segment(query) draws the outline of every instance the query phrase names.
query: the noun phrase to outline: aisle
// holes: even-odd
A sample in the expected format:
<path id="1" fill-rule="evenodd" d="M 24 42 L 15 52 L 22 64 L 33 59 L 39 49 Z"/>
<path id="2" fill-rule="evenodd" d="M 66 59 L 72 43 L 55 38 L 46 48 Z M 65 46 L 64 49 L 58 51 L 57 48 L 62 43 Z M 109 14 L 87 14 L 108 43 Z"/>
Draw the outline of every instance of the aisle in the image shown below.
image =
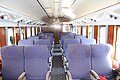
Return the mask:
<path id="1" fill-rule="evenodd" d="M 51 72 L 51 80 L 66 80 L 65 72 L 63 64 L 62 55 L 62 51 L 58 50 L 59 51 L 54 51 L 53 54 L 53 59 L 52 64 L 53 66 Z M 54 45 L 54 49 L 60 49 L 59 44 L 55 44 L 57 45 Z"/>

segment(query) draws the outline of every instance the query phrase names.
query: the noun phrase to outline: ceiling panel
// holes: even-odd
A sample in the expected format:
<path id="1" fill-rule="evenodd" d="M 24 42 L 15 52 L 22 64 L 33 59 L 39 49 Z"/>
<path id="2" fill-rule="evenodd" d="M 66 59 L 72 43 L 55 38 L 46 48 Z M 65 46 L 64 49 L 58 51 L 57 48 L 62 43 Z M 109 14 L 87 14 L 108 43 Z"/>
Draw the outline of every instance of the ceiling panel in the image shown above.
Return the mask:
<path id="1" fill-rule="evenodd" d="M 62 0 L 62 5 L 60 6 L 68 8 L 71 7 L 71 6 L 75 0 Z"/>
<path id="2" fill-rule="evenodd" d="M 77 17 L 75 18 L 81 17 L 88 14 L 101 9 L 109 6 L 114 4 L 118 2 L 118 0 L 76 0 L 76 1 L 72 7 L 71 7 L 73 11 L 76 15 Z"/>
<path id="3" fill-rule="evenodd" d="M 40 19 L 44 16 L 46 16 L 46 14 L 37 2 L 36 0 L 0 0 L 0 6 L 7 8 L 16 12 L 24 15 L 32 19 Z"/>
<path id="4" fill-rule="evenodd" d="M 57 16 L 64 17 L 62 16 L 67 17 L 69 17 L 71 20 L 71 18 L 74 19 L 78 18 L 93 12 L 109 6 L 114 4 L 118 2 L 118 0 L 40 0 L 39 1 L 50 17 L 56 16 L 57 18 Z M 42 17 L 46 17 L 47 15 L 40 5 L 38 4 L 37 0 L 0 0 L 0 6 L 4 7 L 21 14 L 26 16 L 30 18 L 31 19 L 37 20 L 40 19 L 41 21 Z M 61 12 L 63 8 L 66 9 L 70 10 L 70 13 L 66 14 L 63 12 Z M 113 12 L 120 14 L 120 9 L 116 10 Z M 76 17 L 69 16 L 71 15 L 69 14 L 76 16 Z M 75 1 L 75 3 L 73 2 Z M 69 12 L 68 10 L 67 12 Z"/>
<path id="5" fill-rule="evenodd" d="M 57 18 L 59 14 L 59 3 L 54 3 L 54 11 L 55 9 L 54 13 L 54 17 L 56 17 Z"/>
<path id="6" fill-rule="evenodd" d="M 51 7 L 51 4 L 53 0 L 39 0 L 39 1 L 42 5 L 44 8 Z"/>
<path id="7" fill-rule="evenodd" d="M 120 8 L 116 10 L 113 12 L 120 14 Z"/>
<path id="8" fill-rule="evenodd" d="M 59 0 L 54 0 L 55 3 L 59 3 L 61 1 Z"/>

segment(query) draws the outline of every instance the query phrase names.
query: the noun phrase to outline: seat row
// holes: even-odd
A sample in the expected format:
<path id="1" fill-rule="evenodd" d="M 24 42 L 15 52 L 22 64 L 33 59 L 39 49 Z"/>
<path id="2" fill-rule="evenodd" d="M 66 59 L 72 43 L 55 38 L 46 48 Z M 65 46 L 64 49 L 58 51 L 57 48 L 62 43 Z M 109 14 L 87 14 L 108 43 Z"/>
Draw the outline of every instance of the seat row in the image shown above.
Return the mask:
<path id="1" fill-rule="evenodd" d="M 40 37 L 38 36 L 32 36 L 27 38 L 29 39 L 27 40 L 34 40 L 45 39 L 49 39 L 52 45 L 54 41 L 54 39 L 53 38 L 45 36 Z"/>
<path id="2" fill-rule="evenodd" d="M 49 56 L 49 51 L 47 47 L 48 46 L 43 45 L 37 46 L 19 46 L 14 45 L 10 46 L 6 46 L 1 48 L 2 64 L 2 80 L 20 80 L 24 79 L 29 80 L 46 80 L 44 79 L 48 80 L 48 79 L 50 75 L 50 70 L 48 62 Z"/>
<path id="3" fill-rule="evenodd" d="M 68 35 L 66 36 L 62 36 L 60 41 L 63 46 L 66 39 L 79 39 L 81 44 L 87 44 L 94 43 L 95 45 L 96 41 L 95 39 L 89 39 L 83 36 L 79 35 L 74 35 L 70 36 L 72 35 Z"/>
<path id="4" fill-rule="evenodd" d="M 69 79 L 70 80 L 79 80 L 83 79 L 87 80 L 91 78 L 93 80 L 100 80 L 99 76 L 105 76 L 111 74 L 112 74 L 112 55 L 113 51 L 112 50 L 112 46 L 109 44 L 100 44 L 86 45 L 77 44 L 73 45 L 70 45 L 68 48 L 68 59 L 67 72 Z M 113 78 L 113 74 L 112 76 L 110 75 L 109 79 L 106 80 L 116 80 L 111 78 Z"/>
<path id="5" fill-rule="evenodd" d="M 78 44 L 90 45 L 91 44 L 96 44 L 96 40 L 94 39 L 89 39 L 85 38 L 87 39 L 82 39 L 83 42 L 81 44 L 81 39 L 65 39 L 64 41 L 63 48 L 64 54 L 66 57 L 67 59 L 68 55 L 68 47 L 69 45 Z"/>
<path id="6" fill-rule="evenodd" d="M 19 46 L 26 46 L 39 45 L 47 45 L 47 46 L 49 50 L 50 51 L 52 47 L 52 45 L 49 39 L 38 39 L 32 40 L 26 39 L 28 40 L 19 40 L 18 45 Z"/>
<path id="7" fill-rule="evenodd" d="M 51 69 L 49 66 L 48 60 L 49 58 L 49 51 L 47 47 L 48 46 L 43 45 L 37 46 L 18 46 L 14 45 L 12 46 L 6 46 L 1 48 L 2 62 L 2 76 L 3 80 L 21 80 L 24 78 L 26 78 L 28 80 L 47 80 L 50 78 L 51 74 Z M 68 80 L 86 79 L 85 80 L 92 78 L 94 80 L 99 80 L 99 75 L 102 76 L 113 73 L 112 72 L 112 62 L 111 58 L 112 54 L 112 49 L 111 45 L 107 44 L 99 44 L 89 45 L 73 44 L 75 45 L 70 45 L 68 48 L 68 65 L 65 66 L 66 72 L 68 76 Z M 96 72 L 98 73 L 95 73 Z"/>
<path id="8" fill-rule="evenodd" d="M 54 33 L 52 32 L 41 32 L 43 33 L 39 33 L 38 36 L 41 37 L 45 36 L 49 37 L 54 38 Z"/>

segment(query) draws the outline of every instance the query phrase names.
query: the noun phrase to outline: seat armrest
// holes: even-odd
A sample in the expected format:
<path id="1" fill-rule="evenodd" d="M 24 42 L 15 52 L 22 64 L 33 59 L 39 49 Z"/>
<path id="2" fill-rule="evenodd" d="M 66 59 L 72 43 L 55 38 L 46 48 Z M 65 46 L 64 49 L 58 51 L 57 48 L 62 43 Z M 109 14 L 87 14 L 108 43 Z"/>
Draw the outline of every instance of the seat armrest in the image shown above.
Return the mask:
<path id="1" fill-rule="evenodd" d="M 63 59 L 64 65 L 68 67 L 68 62 L 66 58 L 66 57 L 63 56 Z"/>
<path id="2" fill-rule="evenodd" d="M 51 53 L 53 53 L 53 47 L 51 50 Z"/>
<path id="3" fill-rule="evenodd" d="M 24 71 L 18 78 L 18 80 L 25 80 L 26 78 L 26 73 Z"/>
<path id="4" fill-rule="evenodd" d="M 64 55 L 63 58 L 64 63 L 68 63 L 68 61 L 66 57 Z"/>
<path id="5" fill-rule="evenodd" d="M 51 57 L 53 56 L 49 57 L 49 62 L 48 60 L 50 71 L 52 67 L 52 61 L 53 57 Z"/>
<path id="6" fill-rule="evenodd" d="M 72 76 L 70 72 L 70 71 L 67 70 L 66 73 L 66 80 L 72 80 Z"/>
<path id="7" fill-rule="evenodd" d="M 46 75 L 46 80 L 50 80 L 51 78 L 51 71 L 48 71 Z"/>
<path id="8" fill-rule="evenodd" d="M 93 70 L 90 71 L 90 76 L 92 80 L 100 80 L 100 79 L 97 73 Z"/>
<path id="9" fill-rule="evenodd" d="M 52 63 L 52 58 L 54 57 L 50 56 L 49 59 L 49 61 L 47 62 Z"/>

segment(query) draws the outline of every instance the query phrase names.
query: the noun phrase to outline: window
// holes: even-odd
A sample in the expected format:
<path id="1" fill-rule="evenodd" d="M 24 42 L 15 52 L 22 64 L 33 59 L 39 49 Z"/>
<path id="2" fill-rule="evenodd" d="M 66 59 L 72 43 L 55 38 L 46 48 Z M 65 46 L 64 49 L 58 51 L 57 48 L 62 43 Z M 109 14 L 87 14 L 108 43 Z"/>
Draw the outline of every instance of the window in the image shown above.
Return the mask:
<path id="1" fill-rule="evenodd" d="M 100 33 L 99 39 L 100 43 L 106 43 L 106 27 L 104 26 L 100 26 L 100 31 L 99 35 Z"/>
<path id="2" fill-rule="evenodd" d="M 12 28 L 8 28 L 8 46 L 12 45 L 13 43 L 14 45 L 13 33 L 13 32 Z"/>
<path id="3" fill-rule="evenodd" d="M 94 38 L 93 34 L 94 35 L 93 33 L 95 32 L 93 31 L 94 27 L 92 26 L 90 26 L 88 32 L 88 38 Z"/>
<path id="4" fill-rule="evenodd" d="M 31 35 L 30 27 L 27 27 L 27 37 L 30 37 Z"/>
<path id="5" fill-rule="evenodd" d="M 83 27 L 82 30 L 83 31 L 82 35 L 85 36 L 86 36 L 86 26 L 81 26 Z"/>
<path id="6" fill-rule="evenodd" d="M 32 36 L 36 35 L 35 34 L 34 31 L 34 27 L 32 27 Z"/>
<path id="7" fill-rule="evenodd" d="M 116 58 L 119 62 L 120 64 L 120 26 L 118 26 L 117 34 L 117 38 L 116 47 Z"/>
<path id="8" fill-rule="evenodd" d="M 63 28 L 63 32 L 70 32 L 70 26 L 68 24 L 64 24 L 62 30 Z"/>
<path id="9" fill-rule="evenodd" d="M 78 26 L 77 29 L 77 34 L 80 35 L 81 35 L 81 26 Z"/>

